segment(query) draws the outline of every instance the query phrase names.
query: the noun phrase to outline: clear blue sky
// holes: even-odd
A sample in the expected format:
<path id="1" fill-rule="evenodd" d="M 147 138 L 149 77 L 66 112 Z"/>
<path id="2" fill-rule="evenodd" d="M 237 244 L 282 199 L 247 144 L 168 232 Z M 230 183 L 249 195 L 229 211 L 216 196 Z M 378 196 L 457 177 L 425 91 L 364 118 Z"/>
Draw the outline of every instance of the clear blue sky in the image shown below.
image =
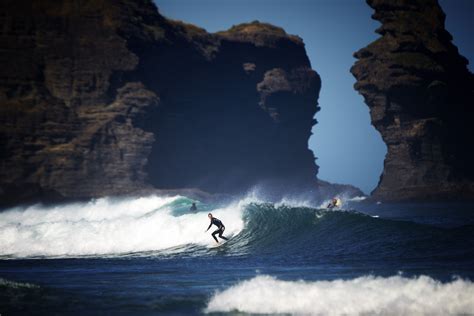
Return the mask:
<path id="1" fill-rule="evenodd" d="M 377 131 L 371 126 L 368 109 L 362 98 L 353 88 L 355 80 L 349 71 L 355 60 L 352 56 L 354 52 L 370 43 L 379 36 L 373 32 L 380 23 L 371 19 L 372 9 L 362 0 L 155 0 L 161 13 L 169 18 L 182 20 L 202 27 L 210 32 L 214 32 L 227 29 L 236 24 L 257 20 L 274 24 L 282 27 L 289 33 L 302 37 L 313 69 L 319 73 L 322 79 L 322 86 L 319 102 L 322 110 L 315 115 L 318 122 L 313 129 L 313 135 L 310 139 L 309 146 L 315 154 L 320 168 L 318 177 L 332 182 L 352 184 L 357 186 L 367 193 L 374 189 L 377 184 L 382 170 L 386 147 Z M 460 52 L 471 61 L 474 56 L 474 47 L 470 32 L 474 29 L 474 0 L 442 0 L 440 2 L 447 15 L 447 29 L 453 34 L 455 44 L 460 48 Z"/>

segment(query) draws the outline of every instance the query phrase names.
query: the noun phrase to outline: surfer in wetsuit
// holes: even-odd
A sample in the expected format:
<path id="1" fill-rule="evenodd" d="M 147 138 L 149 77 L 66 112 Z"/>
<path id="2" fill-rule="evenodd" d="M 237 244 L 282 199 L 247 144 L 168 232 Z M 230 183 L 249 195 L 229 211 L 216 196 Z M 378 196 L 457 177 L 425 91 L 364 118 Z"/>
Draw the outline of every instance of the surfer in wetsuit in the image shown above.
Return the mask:
<path id="1" fill-rule="evenodd" d="M 331 209 L 338 206 L 339 202 L 337 198 L 333 198 L 329 204 L 328 204 L 327 208 Z"/>
<path id="2" fill-rule="evenodd" d="M 219 228 L 213 232 L 212 235 L 212 236 L 218 244 L 219 242 L 215 235 L 218 234 L 220 235 L 218 235 L 221 239 L 228 240 L 228 238 L 227 238 L 222 235 L 225 229 L 225 227 L 221 221 L 213 216 L 210 212 L 208 215 L 208 216 L 211 221 L 210 225 L 209 226 L 206 231 L 207 232 L 213 224 L 217 226 Z"/>
<path id="3" fill-rule="evenodd" d="M 196 212 L 197 210 L 196 203 L 193 202 L 191 207 L 190 208 L 191 213 L 192 212 Z"/>

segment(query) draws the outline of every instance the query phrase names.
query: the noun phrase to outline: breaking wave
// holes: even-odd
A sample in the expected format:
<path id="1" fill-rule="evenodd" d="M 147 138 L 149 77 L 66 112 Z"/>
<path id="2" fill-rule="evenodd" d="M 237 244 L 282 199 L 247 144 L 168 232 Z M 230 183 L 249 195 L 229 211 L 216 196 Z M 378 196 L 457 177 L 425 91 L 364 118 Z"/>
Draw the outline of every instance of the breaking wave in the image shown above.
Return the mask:
<path id="1" fill-rule="evenodd" d="M 45 257 L 106 255 L 153 251 L 189 245 L 205 245 L 212 244 L 212 239 L 204 231 L 209 223 L 206 211 L 194 213 L 187 212 L 192 201 L 184 197 L 152 197 L 121 199 L 103 198 L 86 203 L 78 203 L 49 207 L 38 205 L 25 208 L 17 208 L 0 213 L 0 257 L 31 257 L 40 256 Z M 226 221 L 232 224 L 226 226 L 226 233 L 237 234 L 243 229 L 242 210 L 238 204 L 234 204 L 212 211 L 218 217 L 225 215 Z"/>
<path id="2" fill-rule="evenodd" d="M 207 215 L 210 211 L 226 225 L 225 235 L 233 237 L 224 247 L 226 254 L 270 254 L 287 258 L 304 253 L 306 257 L 339 261 L 345 257 L 356 258 L 362 254 L 365 258 L 386 258 L 432 256 L 454 260 L 473 255 L 472 251 L 466 251 L 474 239 L 474 225 L 445 229 L 421 224 L 377 218 L 353 211 L 313 208 L 307 202 L 284 200 L 279 203 L 265 203 L 251 196 L 225 205 L 209 205 L 180 196 L 168 197 L 148 196 L 150 197 L 121 199 L 103 198 L 84 203 L 73 203 L 48 207 L 41 205 L 14 208 L 0 213 L 0 258 L 103 256 L 174 254 L 184 253 L 198 255 L 217 252 L 210 248 L 215 244 L 209 232 L 204 233 L 209 224 Z M 197 202 L 198 211 L 192 213 L 189 209 L 192 202 Z M 451 252 L 439 251 L 440 247 Z"/>
<path id="3" fill-rule="evenodd" d="M 350 280 L 317 281 L 313 282 L 297 281 L 282 281 L 270 276 L 262 275 L 246 281 L 241 282 L 221 292 L 214 294 L 209 302 L 205 312 L 236 312 L 267 314 L 331 315 L 435 315 L 472 314 L 474 310 L 474 285 L 471 281 L 459 279 L 446 283 L 442 283 L 427 276 L 422 276 L 415 278 L 406 278 L 399 275 L 386 278 L 370 276 L 361 277 Z"/>

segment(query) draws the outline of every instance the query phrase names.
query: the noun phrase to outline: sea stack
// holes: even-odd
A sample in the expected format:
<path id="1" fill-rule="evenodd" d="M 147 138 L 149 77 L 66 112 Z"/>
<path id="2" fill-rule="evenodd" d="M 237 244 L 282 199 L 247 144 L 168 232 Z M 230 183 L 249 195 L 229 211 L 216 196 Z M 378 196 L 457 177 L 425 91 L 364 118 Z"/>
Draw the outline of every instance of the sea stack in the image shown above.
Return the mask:
<path id="1" fill-rule="evenodd" d="M 196 26 L 167 19 L 160 14 L 153 2 L 148 0 L 54 1 L 6 0 L 0 6 L 0 66 L 2 70 L 0 76 L 0 197 L 3 203 L 40 198 L 85 198 L 136 193 L 158 189 L 198 188 L 213 193 L 232 193 L 245 191 L 253 186 L 266 186 L 278 188 L 285 192 L 316 189 L 318 168 L 312 151 L 307 147 L 318 106 L 317 102 L 321 83 L 318 74 L 311 68 L 302 40 L 278 27 L 257 21 L 235 26 L 227 31 L 211 34 Z"/>
<path id="2" fill-rule="evenodd" d="M 366 0 L 375 11 L 373 18 L 383 24 L 375 31 L 382 36 L 353 55 L 358 59 L 351 71 L 356 78 L 355 89 L 362 95 L 370 109 L 372 123 L 381 134 L 387 148 L 383 172 L 378 185 L 371 195 L 374 199 L 383 200 L 474 199 L 474 76 L 467 68 L 468 60 L 460 55 L 457 48 L 453 45 L 451 36 L 445 28 L 445 16 L 437 0 Z"/>

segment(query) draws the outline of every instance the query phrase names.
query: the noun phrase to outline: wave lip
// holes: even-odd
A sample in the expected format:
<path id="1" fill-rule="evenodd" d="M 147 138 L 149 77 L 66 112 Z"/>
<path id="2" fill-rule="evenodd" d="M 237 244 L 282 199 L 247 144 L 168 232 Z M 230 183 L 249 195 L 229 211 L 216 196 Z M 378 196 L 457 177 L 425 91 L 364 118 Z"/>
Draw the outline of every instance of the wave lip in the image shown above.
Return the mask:
<path id="1" fill-rule="evenodd" d="M 298 281 L 283 281 L 267 275 L 262 275 L 240 283 L 214 295 L 210 300 L 204 312 L 228 312 L 237 311 L 246 313 L 267 314 L 331 315 L 447 315 L 472 314 L 474 310 L 474 283 L 468 280 L 456 279 L 448 283 L 442 283 L 427 276 L 420 276 L 416 278 L 406 278 L 399 275 L 386 278 L 370 276 L 365 276 L 349 280 L 317 281 L 312 282 Z"/>

